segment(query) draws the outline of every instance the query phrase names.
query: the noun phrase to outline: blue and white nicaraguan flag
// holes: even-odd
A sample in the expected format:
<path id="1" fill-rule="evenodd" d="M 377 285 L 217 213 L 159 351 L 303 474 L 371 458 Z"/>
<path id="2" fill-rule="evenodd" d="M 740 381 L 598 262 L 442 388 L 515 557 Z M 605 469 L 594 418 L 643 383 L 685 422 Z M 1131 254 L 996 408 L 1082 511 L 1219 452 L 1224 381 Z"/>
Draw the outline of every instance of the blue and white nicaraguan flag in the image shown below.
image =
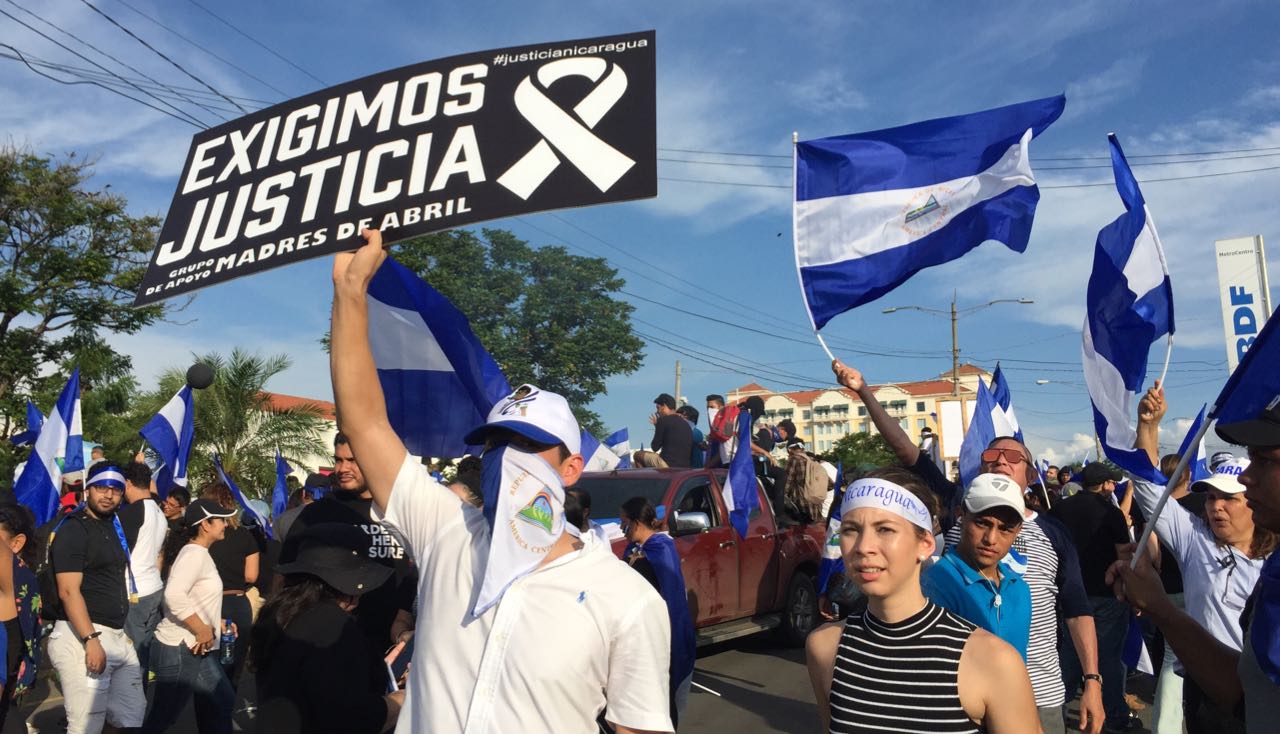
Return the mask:
<path id="1" fill-rule="evenodd" d="M 75 368 L 51 412 L 41 427 L 30 456 L 13 487 L 17 501 L 32 510 L 39 526 L 49 522 L 56 514 L 60 498 L 63 469 L 58 460 L 81 455 L 82 435 L 79 378 L 79 369 Z"/>
<path id="2" fill-rule="evenodd" d="M 833 498 L 827 524 L 822 557 L 820 563 L 817 584 L 817 590 L 820 596 L 826 593 L 830 580 L 833 575 L 844 571 L 840 542 L 840 529 L 842 521 L 840 510 L 844 494 L 842 461 L 837 466 L 837 473 Z"/>
<path id="3" fill-rule="evenodd" d="M 631 449 L 629 441 L 629 428 L 622 428 L 607 437 L 604 441 L 605 445 L 618 456 L 619 460 L 617 467 L 623 469 L 631 468 Z"/>
<path id="4" fill-rule="evenodd" d="M 174 486 L 186 487 L 189 456 L 194 434 L 194 414 L 192 388 L 187 384 L 179 390 L 139 432 L 152 448 L 163 463 L 163 467 L 156 473 L 155 479 L 158 496 L 163 500 Z"/>
<path id="5" fill-rule="evenodd" d="M 428 457 L 459 457 L 469 452 L 462 438 L 470 429 L 483 423 L 491 407 L 512 391 L 503 373 L 472 331 L 466 317 L 442 295 L 408 269 L 388 257 L 377 272 L 368 287 L 369 339 L 392 426 L 411 454 Z"/>
<path id="6" fill-rule="evenodd" d="M 212 458 L 215 469 L 220 480 L 225 483 L 232 495 L 245 513 L 254 518 L 258 526 L 262 528 L 268 539 L 272 539 L 273 535 L 271 522 L 245 498 L 240 489 L 225 471 L 222 465 L 219 454 L 214 453 Z"/>
<path id="7" fill-rule="evenodd" d="M 29 399 L 26 404 L 26 420 L 27 430 L 14 435 L 9 439 L 14 447 L 23 447 L 33 445 L 38 435 L 45 418 L 38 408 Z"/>
<path id="8" fill-rule="evenodd" d="M 748 448 L 735 452 L 728 469 L 727 478 L 722 489 L 722 499 L 729 513 L 730 524 L 734 527 L 740 537 L 746 538 L 751 510 L 759 505 L 756 476 L 752 464 L 751 452 Z M 738 417 L 738 447 L 751 447 L 751 426 L 753 421 L 748 411 L 742 409 Z"/>
<path id="9" fill-rule="evenodd" d="M 795 147 L 794 233 L 796 258 L 803 295 L 815 329 L 821 329 L 833 316 L 881 297 L 922 269 L 955 260 L 990 238 L 1020 253 L 1026 250 L 1039 194 L 1030 165 L 1028 144 L 1062 114 L 1066 97 L 1057 96 L 955 117 L 937 119 L 884 130 L 798 142 Z"/>
<path id="10" fill-rule="evenodd" d="M 1025 443 L 1024 437 L 1012 405 L 1011 393 L 1006 379 L 998 362 L 991 380 L 991 392 L 1003 419 L 1003 424 L 996 423 L 997 436 L 1012 436 L 1021 442 Z"/>
<path id="11" fill-rule="evenodd" d="M 1179 456 L 1184 455 L 1192 448 L 1191 443 L 1197 435 L 1201 436 L 1188 463 L 1186 471 L 1190 482 L 1194 483 L 1209 478 L 1212 474 L 1208 467 L 1207 451 L 1204 438 L 1200 433 L 1200 428 L 1206 418 L 1207 405 L 1204 405 L 1190 425 L 1178 451 Z"/>
<path id="12" fill-rule="evenodd" d="M 1127 211 L 1100 231 L 1096 241 L 1093 268 L 1088 284 L 1082 352 L 1083 369 L 1093 407 L 1095 429 L 1107 458 L 1121 468 L 1143 479 L 1163 485 L 1164 479 L 1145 452 L 1134 448 L 1136 436 L 1134 407 L 1143 390 L 1151 344 L 1175 331 L 1172 289 L 1164 253 L 1149 210 L 1114 134 L 1109 137 L 1116 187 Z"/>
<path id="13" fill-rule="evenodd" d="M 958 461 L 962 486 L 967 488 L 970 483 L 981 471 L 981 454 L 997 437 L 1012 435 L 1008 432 L 1000 433 L 1000 427 L 1008 429 L 1004 411 L 1000 407 L 984 381 L 978 379 L 978 393 L 969 426 L 964 436 Z"/>
<path id="14" fill-rule="evenodd" d="M 288 490 L 287 479 L 292 470 L 277 449 L 275 457 L 276 475 L 276 482 L 273 489 L 271 510 L 273 519 L 278 519 L 286 510 L 288 499 Z"/>
<path id="15" fill-rule="evenodd" d="M 618 467 L 620 458 L 607 446 L 594 437 L 590 432 L 583 430 L 581 434 L 581 454 L 584 460 L 584 471 L 609 471 Z"/>

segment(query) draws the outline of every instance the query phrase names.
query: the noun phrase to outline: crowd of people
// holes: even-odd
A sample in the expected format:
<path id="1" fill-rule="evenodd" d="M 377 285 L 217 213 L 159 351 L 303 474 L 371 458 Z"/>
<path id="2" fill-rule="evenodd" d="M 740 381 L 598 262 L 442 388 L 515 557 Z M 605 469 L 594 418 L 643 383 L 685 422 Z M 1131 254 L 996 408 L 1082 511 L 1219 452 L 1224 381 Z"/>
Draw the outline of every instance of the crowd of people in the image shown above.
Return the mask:
<path id="1" fill-rule="evenodd" d="M 591 495 L 573 487 L 584 470 L 579 426 L 564 397 L 528 384 L 515 389 L 464 439 L 484 452 L 460 461 L 450 481 L 408 452 L 390 425 L 369 345 L 366 288 L 384 255 L 378 232 L 366 230 L 367 246 L 335 258 L 330 367 L 340 423 L 330 475 L 313 474 L 292 496 L 289 509 L 262 528 L 220 480 L 173 490 L 161 501 L 142 456 L 118 464 L 99 454 L 55 521 L 39 529 L 27 508 L 0 503 L 0 620 L 6 654 L 0 717 L 31 688 L 43 661 L 57 673 L 69 732 L 170 731 L 190 704 L 200 733 L 230 732 L 245 670 L 253 674 L 254 727 L 261 732 L 674 732 L 692 685 L 696 642 L 677 545 L 667 531 L 664 509 L 639 496 L 614 509 L 627 543 L 620 559 L 591 515 Z M 697 410 L 665 394 L 656 397 L 652 449 L 635 452 L 636 466 L 685 467 L 728 465 L 741 450 L 737 426 L 751 421 L 754 469 L 780 523 L 830 523 L 845 569 L 827 585 L 823 623 L 807 639 L 807 661 L 822 730 L 833 732 L 1115 732 L 1136 728 L 1127 693 L 1126 643 L 1142 630 L 1159 672 L 1153 717 L 1156 732 L 1264 732 L 1280 720 L 1280 572 L 1269 562 L 1280 531 L 1280 407 L 1217 432 L 1245 453 L 1215 455 L 1210 478 L 1178 484 L 1162 513 L 1154 510 L 1163 487 L 1125 476 L 1106 462 L 1040 472 L 1029 449 L 1014 437 L 998 437 L 981 453 L 981 473 L 966 485 L 944 475 L 930 446 L 917 444 L 882 407 L 857 369 L 835 362 L 835 379 L 860 397 L 898 464 L 848 473 L 845 487 L 809 452 L 789 421 L 766 427 L 758 396 L 736 404 L 708 395 L 705 434 Z M 1159 383 L 1140 402 L 1137 447 L 1168 472 L 1177 456 L 1158 456 L 1158 427 L 1168 407 Z M 1154 540 L 1134 565 L 1134 541 L 1150 521 Z M 1079 695 L 1079 717 L 1068 722 L 1067 702 Z"/>

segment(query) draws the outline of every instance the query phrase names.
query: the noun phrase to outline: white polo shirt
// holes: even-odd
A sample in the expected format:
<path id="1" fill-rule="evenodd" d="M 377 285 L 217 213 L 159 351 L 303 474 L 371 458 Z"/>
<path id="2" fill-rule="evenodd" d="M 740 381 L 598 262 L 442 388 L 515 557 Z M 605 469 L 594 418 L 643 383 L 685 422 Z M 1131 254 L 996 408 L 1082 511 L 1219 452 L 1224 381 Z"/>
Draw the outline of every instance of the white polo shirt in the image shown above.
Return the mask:
<path id="1" fill-rule="evenodd" d="M 495 734 L 519 731 L 527 734 L 595 731 L 595 717 L 605 708 L 608 721 L 636 729 L 670 731 L 668 674 L 670 650 L 670 625 L 665 603 L 649 583 L 610 553 L 593 552 L 599 541 L 590 533 L 584 534 L 585 548 L 560 558 L 512 584 L 498 604 L 476 619 L 470 613 L 483 578 L 491 534 L 480 510 L 464 503 L 430 476 L 425 467 L 408 455 L 397 477 L 382 521 L 398 532 L 419 568 L 417 637 L 404 705 L 396 728 L 397 734 L 455 732 Z"/>

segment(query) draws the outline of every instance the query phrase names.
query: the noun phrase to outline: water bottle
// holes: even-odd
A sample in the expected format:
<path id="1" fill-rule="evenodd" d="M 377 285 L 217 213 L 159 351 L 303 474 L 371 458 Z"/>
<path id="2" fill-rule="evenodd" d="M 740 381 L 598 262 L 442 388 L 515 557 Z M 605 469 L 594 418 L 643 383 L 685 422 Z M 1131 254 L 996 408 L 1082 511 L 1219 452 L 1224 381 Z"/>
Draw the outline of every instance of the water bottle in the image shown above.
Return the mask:
<path id="1" fill-rule="evenodd" d="M 236 636 L 232 628 L 232 623 L 230 619 L 226 619 L 220 639 L 220 663 L 223 665 L 231 665 L 234 660 L 234 645 Z"/>

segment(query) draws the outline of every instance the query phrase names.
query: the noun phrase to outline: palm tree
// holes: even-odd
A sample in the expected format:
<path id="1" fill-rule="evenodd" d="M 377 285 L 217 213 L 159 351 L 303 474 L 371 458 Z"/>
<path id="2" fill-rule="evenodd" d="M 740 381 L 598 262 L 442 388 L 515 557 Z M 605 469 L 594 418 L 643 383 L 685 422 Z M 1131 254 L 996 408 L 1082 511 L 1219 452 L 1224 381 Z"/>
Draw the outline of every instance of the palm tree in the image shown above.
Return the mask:
<path id="1" fill-rule="evenodd" d="M 196 356 L 196 360 L 209 366 L 214 371 L 214 380 L 210 388 L 194 391 L 194 438 L 188 473 L 193 489 L 216 477 L 210 456 L 219 454 L 224 468 L 248 497 L 268 498 L 275 481 L 274 455 L 278 449 L 294 467 L 302 464 L 303 457 L 324 455 L 329 448 L 321 438 L 325 422 L 320 407 L 308 404 L 285 409 L 273 408 L 264 387 L 271 378 L 287 369 L 292 364 L 287 355 L 261 356 L 235 348 L 229 359 L 215 353 Z M 162 374 L 157 391 L 145 401 L 146 421 L 185 383 L 185 368 L 171 368 Z"/>

